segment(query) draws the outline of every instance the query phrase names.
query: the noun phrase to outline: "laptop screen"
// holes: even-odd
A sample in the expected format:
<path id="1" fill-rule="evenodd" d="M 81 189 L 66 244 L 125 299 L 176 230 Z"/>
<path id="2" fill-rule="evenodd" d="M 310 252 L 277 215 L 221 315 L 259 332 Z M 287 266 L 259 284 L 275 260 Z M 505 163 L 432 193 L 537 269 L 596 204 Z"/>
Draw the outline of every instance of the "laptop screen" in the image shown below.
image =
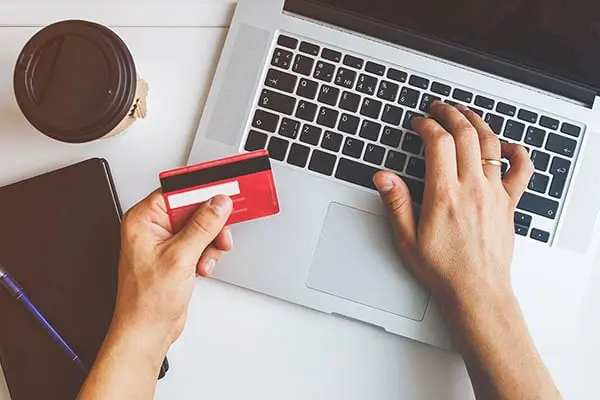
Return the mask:
<path id="1" fill-rule="evenodd" d="M 594 88 L 600 88 L 600 6 L 597 0 L 430 0 L 426 2 L 411 0 L 311 0 L 316 3 L 369 18 L 379 22 L 501 58 L 575 83 Z"/>

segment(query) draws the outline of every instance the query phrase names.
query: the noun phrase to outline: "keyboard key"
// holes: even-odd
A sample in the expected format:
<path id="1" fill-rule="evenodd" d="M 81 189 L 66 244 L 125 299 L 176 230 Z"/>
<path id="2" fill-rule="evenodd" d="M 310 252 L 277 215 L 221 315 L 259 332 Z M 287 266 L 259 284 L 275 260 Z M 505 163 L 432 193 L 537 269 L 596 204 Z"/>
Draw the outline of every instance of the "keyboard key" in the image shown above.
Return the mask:
<path id="1" fill-rule="evenodd" d="M 536 172 L 537 173 L 534 173 L 530 180 L 528 187 L 531 190 L 540 193 L 545 193 L 549 183 L 550 178 L 548 176 L 540 174 Z"/>
<path id="2" fill-rule="evenodd" d="M 406 106 L 413 108 L 417 107 L 420 94 L 418 91 L 407 87 L 403 87 L 400 94 L 399 103 Z"/>
<path id="3" fill-rule="evenodd" d="M 350 55 L 346 55 L 343 60 L 343 64 L 357 69 L 362 69 L 364 62 L 364 60 L 354 56 Z"/>
<path id="4" fill-rule="evenodd" d="M 289 138 L 294 139 L 298 136 L 300 129 L 301 124 L 297 121 L 287 118 L 283 118 L 279 130 L 279 135 Z"/>
<path id="5" fill-rule="evenodd" d="M 361 109 L 360 114 L 374 119 L 378 119 L 380 114 L 383 103 L 379 101 L 371 99 L 365 98 L 363 101 Z"/>
<path id="6" fill-rule="evenodd" d="M 496 110 L 497 112 L 510 116 L 515 116 L 516 112 L 516 107 L 505 103 L 499 102 L 497 105 Z"/>
<path id="7" fill-rule="evenodd" d="M 485 121 L 490 127 L 495 134 L 499 135 L 502 133 L 502 129 L 504 124 L 504 118 L 500 116 L 491 113 L 487 113 L 485 117 Z"/>
<path id="8" fill-rule="evenodd" d="M 472 111 L 476 113 L 480 118 L 483 118 L 484 112 L 481 110 L 471 106 L 467 107 Z"/>
<path id="9" fill-rule="evenodd" d="M 523 236 L 527 236 L 529 228 L 524 226 L 519 225 L 515 225 L 515 233 L 518 235 Z"/>
<path id="10" fill-rule="evenodd" d="M 530 126 L 527 130 L 525 137 L 525 143 L 538 147 L 542 147 L 546 134 L 544 130 L 536 127 Z"/>
<path id="11" fill-rule="evenodd" d="M 385 154 L 385 150 L 383 147 L 372 144 L 367 144 L 365 152 L 363 159 L 368 162 L 378 165 L 382 164 Z"/>
<path id="12" fill-rule="evenodd" d="M 399 126 L 402 120 L 403 112 L 403 108 L 396 107 L 388 104 L 385 105 L 381 119 L 383 122 L 394 125 Z"/>
<path id="13" fill-rule="evenodd" d="M 335 65 L 321 61 L 318 61 L 313 74 L 313 78 L 323 81 L 328 82 L 332 81 L 335 70 Z"/>
<path id="14" fill-rule="evenodd" d="M 298 42 L 298 40 L 294 38 L 284 35 L 280 35 L 278 38 L 277 44 L 291 49 L 296 49 Z"/>
<path id="15" fill-rule="evenodd" d="M 300 141 L 309 144 L 314 145 L 318 145 L 321 137 L 322 129 L 309 124 L 305 124 L 302 129 L 302 132 L 300 136 Z"/>
<path id="16" fill-rule="evenodd" d="M 419 106 L 419 110 L 424 111 L 422 112 L 429 113 L 430 111 L 431 103 L 437 100 L 441 100 L 441 98 L 436 96 L 425 93 L 422 98 Z"/>
<path id="17" fill-rule="evenodd" d="M 318 107 L 317 104 L 312 103 L 302 100 L 300 100 L 297 108 L 295 116 L 303 120 L 313 122 L 316 115 Z"/>
<path id="18" fill-rule="evenodd" d="M 309 79 L 301 78 L 296 93 L 299 96 L 313 100 L 315 98 L 318 88 L 318 83 Z"/>
<path id="19" fill-rule="evenodd" d="M 319 55 L 320 47 L 317 45 L 307 42 L 302 41 L 300 45 L 299 49 L 301 52 L 309 54 L 313 56 L 317 56 Z"/>
<path id="20" fill-rule="evenodd" d="M 548 150 L 565 156 L 572 157 L 576 148 L 577 144 L 575 140 L 556 134 L 550 132 L 545 148 Z"/>
<path id="21" fill-rule="evenodd" d="M 409 161 L 406 169 L 406 173 L 413 176 L 417 178 L 423 179 L 425 176 L 425 162 L 424 160 L 419 158 L 411 157 Z"/>
<path id="22" fill-rule="evenodd" d="M 250 152 L 258 150 L 264 149 L 266 145 L 268 137 L 266 134 L 252 130 L 251 130 L 248 135 L 244 149 Z"/>
<path id="23" fill-rule="evenodd" d="M 529 215 L 521 213 L 517 211 L 516 211 L 514 215 L 514 223 L 517 225 L 525 226 L 526 227 L 530 227 L 532 221 L 532 217 Z"/>
<path id="24" fill-rule="evenodd" d="M 363 120 L 363 122 L 359 134 L 359 136 L 373 141 L 377 141 L 379 137 L 379 134 L 382 126 L 378 123 L 367 120 Z"/>
<path id="25" fill-rule="evenodd" d="M 407 132 L 404 138 L 402 145 L 402 150 L 417 155 L 421 153 L 423 143 L 420 137 L 417 135 Z"/>
<path id="26" fill-rule="evenodd" d="M 553 177 L 549 192 L 549 196 L 556 198 L 561 198 L 563 194 L 565 188 L 568 175 L 571 166 L 571 162 L 567 160 L 563 159 L 555 156 L 550 167 L 550 173 Z"/>
<path id="27" fill-rule="evenodd" d="M 296 99 L 292 97 L 265 89 L 264 89 L 261 94 L 259 101 L 259 105 L 264 108 L 271 110 L 277 111 L 284 114 L 292 115 L 294 111 L 296 103 Z"/>
<path id="28" fill-rule="evenodd" d="M 567 123 L 563 123 L 561 128 L 561 132 L 569 135 L 575 137 L 579 137 L 579 136 L 581 132 L 581 128 L 577 126 Z"/>
<path id="29" fill-rule="evenodd" d="M 314 64 L 314 59 L 300 54 L 298 54 L 294 60 L 294 64 L 292 69 L 294 72 L 308 76 L 311 74 Z"/>
<path id="30" fill-rule="evenodd" d="M 335 84 L 342 86 L 349 89 L 353 88 L 356 78 L 357 74 L 355 71 L 351 70 L 342 67 L 338 69 L 338 71 L 335 80 Z"/>
<path id="31" fill-rule="evenodd" d="M 357 83 L 356 90 L 362 93 L 369 95 L 374 95 L 376 91 L 378 80 L 375 78 L 365 74 L 361 74 L 359 78 Z"/>
<path id="32" fill-rule="evenodd" d="M 506 162 L 502 162 L 501 169 L 501 176 L 504 177 L 504 176 L 507 172 L 509 168 L 509 164 Z"/>
<path id="33" fill-rule="evenodd" d="M 303 168 L 307 165 L 308 159 L 310 152 L 310 148 L 306 146 L 296 143 L 292 143 L 290 151 L 287 160 L 289 164 L 297 166 Z"/>
<path id="34" fill-rule="evenodd" d="M 395 148 L 399 147 L 402 137 L 402 131 L 391 127 L 386 127 L 383 129 L 383 133 L 381 137 L 380 142 L 385 145 Z"/>
<path id="35" fill-rule="evenodd" d="M 283 69 L 288 69 L 292 63 L 293 53 L 289 51 L 280 48 L 276 48 L 271 61 L 271 65 L 276 66 Z"/>
<path id="36" fill-rule="evenodd" d="M 380 85 L 378 90 L 377 97 L 391 102 L 395 102 L 399 89 L 399 85 L 392 82 L 386 81 L 381 81 Z"/>
<path id="37" fill-rule="evenodd" d="M 329 153 L 318 150 L 314 150 L 310 161 L 308 167 L 309 170 L 325 175 L 330 176 L 333 172 L 337 158 L 333 155 Z"/>
<path id="38" fill-rule="evenodd" d="M 289 144 L 287 140 L 277 137 L 271 137 L 268 147 L 269 156 L 274 159 L 281 161 L 285 159 L 286 154 Z"/>
<path id="39" fill-rule="evenodd" d="M 529 212 L 551 219 L 555 219 L 558 210 L 559 204 L 557 201 L 551 200 L 529 192 L 525 192 L 522 196 L 517 206 L 518 209 Z"/>
<path id="40" fill-rule="evenodd" d="M 452 97 L 457 100 L 467 103 L 471 102 L 473 98 L 473 93 L 460 89 L 459 90 L 458 88 L 454 90 Z"/>
<path id="41" fill-rule="evenodd" d="M 406 111 L 403 123 L 403 128 L 411 130 L 413 129 L 412 126 L 411 122 L 412 118 L 417 117 L 423 117 L 423 115 L 421 114 L 410 111 Z"/>
<path id="42" fill-rule="evenodd" d="M 319 92 L 318 101 L 326 104 L 332 106 L 336 106 L 339 98 L 340 90 L 337 88 L 326 85 L 322 85 Z"/>
<path id="43" fill-rule="evenodd" d="M 495 102 L 494 100 L 483 96 L 478 95 L 475 97 L 475 101 L 474 104 L 478 106 L 486 109 L 491 110 L 494 108 Z"/>
<path id="44" fill-rule="evenodd" d="M 404 153 L 400 153 L 392 150 L 389 150 L 386 157 L 385 166 L 386 168 L 391 169 L 398 172 L 402 172 L 405 166 L 407 157 Z"/>
<path id="45" fill-rule="evenodd" d="M 542 116 L 540 119 L 540 125 L 551 130 L 558 130 L 559 126 L 559 121 L 553 118 L 546 116 Z"/>
<path id="46" fill-rule="evenodd" d="M 341 117 L 338 127 L 339 131 L 353 135 L 357 133 L 360 121 L 358 117 L 344 113 Z"/>
<path id="47" fill-rule="evenodd" d="M 549 241 L 550 234 L 548 232 L 544 231 L 535 228 L 533 229 L 532 229 L 530 237 L 535 240 L 545 243 Z"/>
<path id="48" fill-rule="evenodd" d="M 393 68 L 390 68 L 387 73 L 387 77 L 392 80 L 403 83 L 407 81 L 408 75 L 407 73 Z"/>
<path id="49" fill-rule="evenodd" d="M 257 110 L 255 113 L 252 124 L 253 127 L 266 131 L 271 132 L 275 132 L 279 121 L 280 116 L 261 110 Z"/>
<path id="50" fill-rule="evenodd" d="M 451 92 L 451 87 L 447 85 L 437 82 L 433 82 L 431 86 L 431 91 L 438 94 L 445 96 L 449 96 Z"/>
<path id="51" fill-rule="evenodd" d="M 407 184 L 412 199 L 416 204 L 421 204 L 423 200 L 424 188 L 424 183 L 420 181 L 404 176 L 402 176 L 403 181 Z"/>
<path id="52" fill-rule="evenodd" d="M 425 78 L 415 75 L 411 75 L 411 76 L 409 80 L 409 85 L 417 87 L 421 89 L 427 90 L 429 86 L 429 80 Z"/>
<path id="53" fill-rule="evenodd" d="M 547 168 L 550 160 L 550 155 L 546 153 L 537 150 L 533 150 L 531 154 L 531 159 L 533 163 L 536 170 L 542 171 L 546 171 Z"/>
<path id="54" fill-rule="evenodd" d="M 385 66 L 369 61 L 366 64 L 365 69 L 367 72 L 382 76 L 384 75 L 386 68 Z"/>
<path id="55" fill-rule="evenodd" d="M 342 53 L 331 49 L 325 48 L 322 49 L 321 57 L 327 60 L 335 62 L 340 62 L 342 57 Z"/>
<path id="56" fill-rule="evenodd" d="M 317 123 L 330 128 L 334 128 L 336 125 L 339 113 L 338 111 L 325 107 L 321 107 L 317 120 Z"/>
<path id="57" fill-rule="evenodd" d="M 346 91 L 344 91 L 340 100 L 339 107 L 347 111 L 356 112 L 360 106 L 360 102 L 361 98 L 359 95 Z"/>
<path id="58" fill-rule="evenodd" d="M 365 144 L 363 141 L 356 139 L 347 137 L 345 141 L 342 151 L 343 154 L 349 156 L 356 158 L 360 158 Z"/>
<path id="59" fill-rule="evenodd" d="M 286 92 L 293 93 L 297 81 L 297 77 L 293 75 L 289 74 L 285 72 L 273 69 L 269 69 L 265 82 L 266 86 L 278 89 Z"/>
<path id="60" fill-rule="evenodd" d="M 373 182 L 373 177 L 380 169 L 364 164 L 344 158 L 340 158 L 337 169 L 335 173 L 335 177 L 341 180 L 374 190 L 376 189 Z"/>
<path id="61" fill-rule="evenodd" d="M 538 118 L 538 114 L 529 110 L 521 109 L 518 113 L 518 114 L 517 118 L 530 123 L 536 123 Z"/>
<path id="62" fill-rule="evenodd" d="M 504 136 L 514 140 L 519 141 L 523 138 L 523 134 L 525 129 L 525 125 L 519 122 L 512 120 L 508 120 L 504 129 Z"/>
<path id="63" fill-rule="evenodd" d="M 326 131 L 321 144 L 322 148 L 336 152 L 340 150 L 343 138 L 343 136 L 334 132 Z"/>

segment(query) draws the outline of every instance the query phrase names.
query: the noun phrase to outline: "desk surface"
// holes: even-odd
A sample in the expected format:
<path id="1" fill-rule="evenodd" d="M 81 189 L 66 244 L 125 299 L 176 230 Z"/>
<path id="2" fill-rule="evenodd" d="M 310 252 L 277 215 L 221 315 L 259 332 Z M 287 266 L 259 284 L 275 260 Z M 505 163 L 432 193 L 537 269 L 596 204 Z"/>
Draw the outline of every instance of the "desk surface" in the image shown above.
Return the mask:
<path id="1" fill-rule="evenodd" d="M 113 0 L 104 0 L 101 6 L 92 6 L 91 1 L 54 1 L 50 8 L 44 0 L 9 0 L 0 5 L 0 167 L 0 186 L 94 156 L 106 157 L 110 162 L 123 206 L 127 209 L 159 185 L 156 177 L 160 171 L 184 164 L 198 123 L 225 36 L 233 5 L 227 0 L 197 1 L 191 0 L 129 1 L 125 7 Z M 156 399 L 236 399 L 241 398 L 284 399 L 461 399 L 472 398 L 472 391 L 460 356 L 388 334 L 373 328 L 321 314 L 214 281 L 198 280 L 185 333 L 170 351 L 172 368 L 167 379 L 158 384 Z M 19 111 L 12 92 L 12 67 L 22 46 L 38 27 L 55 20 L 68 18 L 88 18 L 112 25 L 130 46 L 142 75 L 150 84 L 149 119 L 136 123 L 125 135 L 85 145 L 67 145 L 47 139 L 30 127 Z M 597 268 L 589 287 L 577 337 L 563 345 L 572 347 L 572 357 L 565 361 L 570 367 L 554 375 L 566 398 L 591 399 L 600 389 L 595 371 L 600 352 L 600 315 L 595 310 L 600 301 L 600 268 Z M 0 376 L 0 400 L 10 398 Z"/>

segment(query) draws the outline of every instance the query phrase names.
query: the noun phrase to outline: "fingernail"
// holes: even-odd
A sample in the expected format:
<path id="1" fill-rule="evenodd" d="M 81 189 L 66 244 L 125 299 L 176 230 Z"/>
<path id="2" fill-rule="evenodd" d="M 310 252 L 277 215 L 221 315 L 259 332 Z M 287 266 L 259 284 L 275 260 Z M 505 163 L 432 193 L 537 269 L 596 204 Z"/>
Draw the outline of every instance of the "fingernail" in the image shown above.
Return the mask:
<path id="1" fill-rule="evenodd" d="M 219 195 L 210 200 L 209 204 L 212 209 L 217 215 L 221 216 L 225 216 L 231 211 L 232 207 L 232 202 L 230 198 L 226 196 Z"/>
<path id="2" fill-rule="evenodd" d="M 226 234 L 228 238 L 230 244 L 233 249 L 233 237 L 231 231 L 228 229 L 227 228 Z"/>
<path id="3" fill-rule="evenodd" d="M 395 186 L 395 182 L 388 176 L 386 176 L 386 178 L 382 180 L 384 181 L 379 181 L 379 183 L 377 186 L 378 190 L 382 193 L 386 193 L 392 190 Z"/>
<path id="4" fill-rule="evenodd" d="M 205 263 L 203 267 L 205 274 L 208 276 L 212 275 L 216 266 L 216 262 L 214 259 L 210 258 Z"/>
<path id="5" fill-rule="evenodd" d="M 432 106 L 436 106 L 441 104 L 443 103 L 439 100 L 433 100 L 435 101 L 431 102 L 430 107 Z"/>

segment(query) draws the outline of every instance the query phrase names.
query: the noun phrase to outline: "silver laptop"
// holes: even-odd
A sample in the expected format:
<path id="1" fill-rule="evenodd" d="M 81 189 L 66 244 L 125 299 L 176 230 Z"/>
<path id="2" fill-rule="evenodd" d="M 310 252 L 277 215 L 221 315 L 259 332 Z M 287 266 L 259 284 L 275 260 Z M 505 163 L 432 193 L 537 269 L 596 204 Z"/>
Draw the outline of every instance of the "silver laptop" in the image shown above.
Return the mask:
<path id="1" fill-rule="evenodd" d="M 400 0 L 240 0 L 233 20 L 189 160 L 189 164 L 257 149 L 269 149 L 281 206 L 280 215 L 233 227 L 237 248 L 222 261 L 215 278 L 320 311 L 366 323 L 406 337 L 445 348 L 453 347 L 433 298 L 405 268 L 393 245 L 389 222 L 371 181 L 374 172 L 385 169 L 397 172 L 406 180 L 416 203 L 422 202 L 424 172 L 423 145 L 418 135 L 411 131 L 410 118 L 417 114 L 426 115 L 433 100 L 465 104 L 484 118 L 501 140 L 525 145 L 537 169 L 515 213 L 516 250 L 513 272 L 514 286 L 539 348 L 550 347 L 562 341 L 575 324 L 597 239 L 597 220 L 600 204 L 597 156 L 600 152 L 600 53 L 586 46 L 598 42 L 600 17 L 566 0 L 549 2 L 539 10 L 540 2 L 442 1 L 419 2 Z"/>

